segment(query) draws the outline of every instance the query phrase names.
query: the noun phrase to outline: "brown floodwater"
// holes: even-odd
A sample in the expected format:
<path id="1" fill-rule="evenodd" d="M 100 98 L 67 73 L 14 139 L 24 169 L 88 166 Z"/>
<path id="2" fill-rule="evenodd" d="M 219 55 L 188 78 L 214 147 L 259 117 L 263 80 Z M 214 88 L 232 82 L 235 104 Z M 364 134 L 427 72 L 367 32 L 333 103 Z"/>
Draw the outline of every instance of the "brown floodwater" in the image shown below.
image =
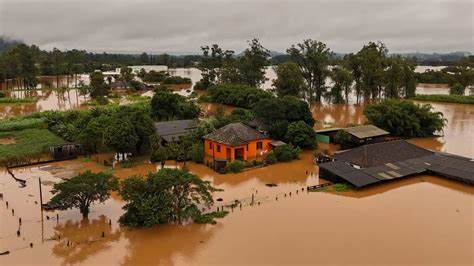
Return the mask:
<path id="1" fill-rule="evenodd" d="M 214 199 L 223 199 L 215 202 L 213 209 L 237 200 L 243 201 L 243 209 L 237 208 L 215 225 L 164 225 L 146 229 L 132 229 L 119 226 L 117 222 L 124 202 L 115 194 L 103 204 L 93 205 L 89 220 L 83 221 L 77 209 L 41 213 L 38 203 L 38 177 L 42 180 L 44 202 L 51 198 L 50 190 L 53 184 L 88 169 L 96 172 L 111 169 L 100 164 L 108 155 L 98 158 L 73 160 L 13 170 L 17 178 L 27 179 L 27 187 L 21 188 L 3 169 L 0 173 L 0 192 L 4 194 L 0 202 L 0 252 L 10 251 L 9 255 L 0 256 L 0 265 L 57 265 L 61 264 L 128 265 L 294 265 L 302 264 L 361 265 L 407 264 L 416 265 L 472 265 L 474 261 L 474 187 L 432 176 L 422 176 L 400 180 L 358 191 L 334 192 L 308 192 L 300 190 L 306 186 L 327 182 L 319 178 L 317 166 L 312 163 L 312 151 L 302 152 L 300 160 L 254 169 L 237 174 L 220 175 L 203 165 L 188 163 L 188 169 L 224 191 L 215 192 Z M 409 140 L 418 145 L 474 158 L 474 105 L 466 105 L 433 103 L 434 109 L 443 112 L 448 121 L 442 137 Z M 365 121 L 362 112 L 363 106 L 345 105 L 321 106 L 311 108 L 319 127 L 341 126 Z M 120 179 L 133 175 L 142 175 L 158 169 L 157 165 L 145 162 L 130 168 L 115 167 L 112 172 Z M 321 145 L 319 149 L 334 150 L 333 145 Z M 165 167 L 181 167 L 171 160 Z M 253 193 L 255 204 L 250 206 Z M 277 187 L 267 187 L 271 182 Z M 20 216 L 23 222 L 19 227 Z M 20 235 L 15 232 L 20 228 Z"/>
<path id="2" fill-rule="evenodd" d="M 86 108 L 82 104 L 91 98 L 80 94 L 79 90 L 75 89 L 64 90 L 40 89 L 39 90 L 23 91 L 25 90 L 12 91 L 7 93 L 8 97 L 23 98 L 33 97 L 38 99 L 38 102 L 32 103 L 0 104 L 0 119 L 3 119 L 16 116 L 24 115 L 39 111 L 54 110 L 65 110 L 81 108 Z"/>

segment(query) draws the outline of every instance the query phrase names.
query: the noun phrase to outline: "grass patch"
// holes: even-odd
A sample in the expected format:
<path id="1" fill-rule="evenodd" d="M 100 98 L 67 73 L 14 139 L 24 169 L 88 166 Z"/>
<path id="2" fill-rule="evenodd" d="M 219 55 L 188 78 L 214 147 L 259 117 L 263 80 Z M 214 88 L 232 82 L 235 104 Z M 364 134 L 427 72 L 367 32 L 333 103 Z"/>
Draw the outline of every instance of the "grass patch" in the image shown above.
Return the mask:
<path id="1" fill-rule="evenodd" d="M 12 137 L 16 140 L 14 144 L 6 145 L 0 145 L 0 164 L 4 165 L 13 162 L 23 162 L 27 160 L 36 158 L 49 151 L 50 146 L 65 143 L 62 139 L 46 129 L 38 129 L 27 129 L 15 131 L 10 131 L 0 132 L 0 138 Z"/>
<path id="2" fill-rule="evenodd" d="M 218 223 L 214 220 L 219 218 L 223 218 L 230 212 L 226 211 L 216 211 L 214 212 L 203 214 L 197 217 L 194 221 L 199 224 L 214 224 Z"/>
<path id="3" fill-rule="evenodd" d="M 351 185 L 343 183 L 337 183 L 332 186 L 332 191 L 337 192 L 342 192 L 350 190 L 352 187 Z"/>
<path id="4" fill-rule="evenodd" d="M 417 95 L 410 99 L 422 101 L 445 102 L 448 103 L 471 104 L 474 104 L 474 95 L 464 96 L 466 95 L 446 95 L 434 94 L 432 95 Z"/>
<path id="5" fill-rule="evenodd" d="M 140 101 L 147 101 L 151 99 L 151 98 L 147 96 L 143 96 L 138 94 L 131 94 L 133 95 L 129 95 L 125 98 L 128 98 L 126 99 L 133 102 Z"/>
<path id="6" fill-rule="evenodd" d="M 39 100 L 36 98 L 13 98 L 7 97 L 5 98 L 0 98 L 0 104 L 16 104 L 31 103 L 35 103 Z"/>
<path id="7" fill-rule="evenodd" d="M 350 184 L 342 183 L 336 183 L 330 186 L 322 187 L 318 189 L 314 190 L 310 190 L 310 192 L 344 192 L 352 189 L 353 188 Z"/>
<path id="8" fill-rule="evenodd" d="M 47 126 L 44 119 L 40 118 L 11 118 L 11 119 L 3 121 L 0 122 L 0 132 L 9 131 L 14 131 L 27 129 L 34 128 L 46 128 Z"/>

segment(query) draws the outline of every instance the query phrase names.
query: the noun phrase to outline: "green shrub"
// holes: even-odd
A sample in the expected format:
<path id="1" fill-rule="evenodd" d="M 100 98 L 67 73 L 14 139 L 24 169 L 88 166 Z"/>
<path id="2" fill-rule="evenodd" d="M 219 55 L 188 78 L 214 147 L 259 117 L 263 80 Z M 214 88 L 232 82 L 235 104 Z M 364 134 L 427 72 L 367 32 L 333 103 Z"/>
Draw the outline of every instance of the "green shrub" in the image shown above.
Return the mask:
<path id="1" fill-rule="evenodd" d="M 235 161 L 229 163 L 226 168 L 226 172 L 236 173 L 240 173 L 245 167 L 245 162 L 239 160 L 235 160 Z"/>
<path id="2" fill-rule="evenodd" d="M 282 146 L 276 147 L 273 151 L 278 161 L 283 162 L 290 161 L 295 159 L 299 159 L 299 156 L 301 151 L 298 147 L 294 147 L 294 146 L 290 144 Z"/>
<path id="3" fill-rule="evenodd" d="M 450 95 L 464 95 L 465 93 L 465 87 L 459 83 L 458 82 L 454 84 L 450 87 Z"/>
<path id="4" fill-rule="evenodd" d="M 46 128 L 47 126 L 45 122 L 45 119 L 39 118 L 13 118 L 8 120 L 2 121 L 0 121 L 0 131 L 14 131 L 32 128 Z"/>
<path id="5" fill-rule="evenodd" d="M 263 99 L 269 98 L 273 97 L 271 93 L 255 87 L 251 87 L 246 85 L 236 84 L 222 84 L 220 85 L 212 86 L 207 89 L 208 94 L 211 101 L 217 103 L 225 104 L 240 107 L 247 108 L 251 108 L 258 102 Z"/>
<path id="6" fill-rule="evenodd" d="M 192 83 L 191 79 L 189 78 L 185 78 L 178 76 L 169 76 L 165 78 L 162 83 L 165 84 L 188 84 Z"/>
<path id="7" fill-rule="evenodd" d="M 224 218 L 228 213 L 228 211 L 217 211 L 215 212 L 214 212 L 203 214 L 200 215 L 195 218 L 194 221 L 199 224 L 214 224 L 218 223 L 215 221 L 215 219 L 220 218 Z"/>
<path id="8" fill-rule="evenodd" d="M 351 189 L 352 187 L 352 186 L 346 183 L 337 183 L 332 186 L 332 190 L 336 192 L 343 192 Z"/>
<path id="9" fill-rule="evenodd" d="M 0 92 L 0 98 L 4 98 L 6 96 L 5 92 L 1 91 Z"/>
<path id="10" fill-rule="evenodd" d="M 193 144 L 191 151 L 191 158 L 193 162 L 198 163 L 203 163 L 204 157 L 204 145 L 202 142 L 198 142 L 198 143 Z"/>
<path id="11" fill-rule="evenodd" d="M 313 148 L 317 145 L 316 138 L 316 134 L 313 128 L 307 124 L 303 121 L 298 121 L 289 124 L 287 130 L 285 139 L 290 143 L 300 148 Z"/>
<path id="12" fill-rule="evenodd" d="M 274 152 L 273 151 L 269 153 L 268 153 L 265 158 L 265 163 L 268 164 L 275 164 L 278 160 Z"/>
<path id="13" fill-rule="evenodd" d="M 199 82 L 196 82 L 193 88 L 195 89 L 193 90 L 206 90 L 208 88 L 208 84 L 207 86 L 204 82 L 200 81 L 197 81 Z"/>

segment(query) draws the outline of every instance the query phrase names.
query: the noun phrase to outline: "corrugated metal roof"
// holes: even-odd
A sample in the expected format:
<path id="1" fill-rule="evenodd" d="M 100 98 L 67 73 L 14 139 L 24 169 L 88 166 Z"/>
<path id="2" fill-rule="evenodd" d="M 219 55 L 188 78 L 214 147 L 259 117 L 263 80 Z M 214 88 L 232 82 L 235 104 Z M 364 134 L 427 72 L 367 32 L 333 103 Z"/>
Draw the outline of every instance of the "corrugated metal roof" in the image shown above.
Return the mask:
<path id="1" fill-rule="evenodd" d="M 362 125 L 364 126 L 349 127 L 344 129 L 346 132 L 360 139 L 363 139 L 373 137 L 384 136 L 389 134 L 390 133 L 373 125 Z"/>

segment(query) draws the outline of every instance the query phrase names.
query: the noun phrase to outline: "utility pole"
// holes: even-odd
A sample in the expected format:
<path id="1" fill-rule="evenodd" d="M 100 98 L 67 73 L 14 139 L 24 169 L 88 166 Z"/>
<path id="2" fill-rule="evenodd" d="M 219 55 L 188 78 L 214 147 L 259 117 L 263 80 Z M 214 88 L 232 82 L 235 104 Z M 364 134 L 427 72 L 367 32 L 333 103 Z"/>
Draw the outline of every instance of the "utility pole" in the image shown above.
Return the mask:
<path id="1" fill-rule="evenodd" d="M 39 190 L 40 204 L 41 212 L 43 212 L 43 204 L 42 193 L 41 178 L 38 179 L 39 183 Z"/>

